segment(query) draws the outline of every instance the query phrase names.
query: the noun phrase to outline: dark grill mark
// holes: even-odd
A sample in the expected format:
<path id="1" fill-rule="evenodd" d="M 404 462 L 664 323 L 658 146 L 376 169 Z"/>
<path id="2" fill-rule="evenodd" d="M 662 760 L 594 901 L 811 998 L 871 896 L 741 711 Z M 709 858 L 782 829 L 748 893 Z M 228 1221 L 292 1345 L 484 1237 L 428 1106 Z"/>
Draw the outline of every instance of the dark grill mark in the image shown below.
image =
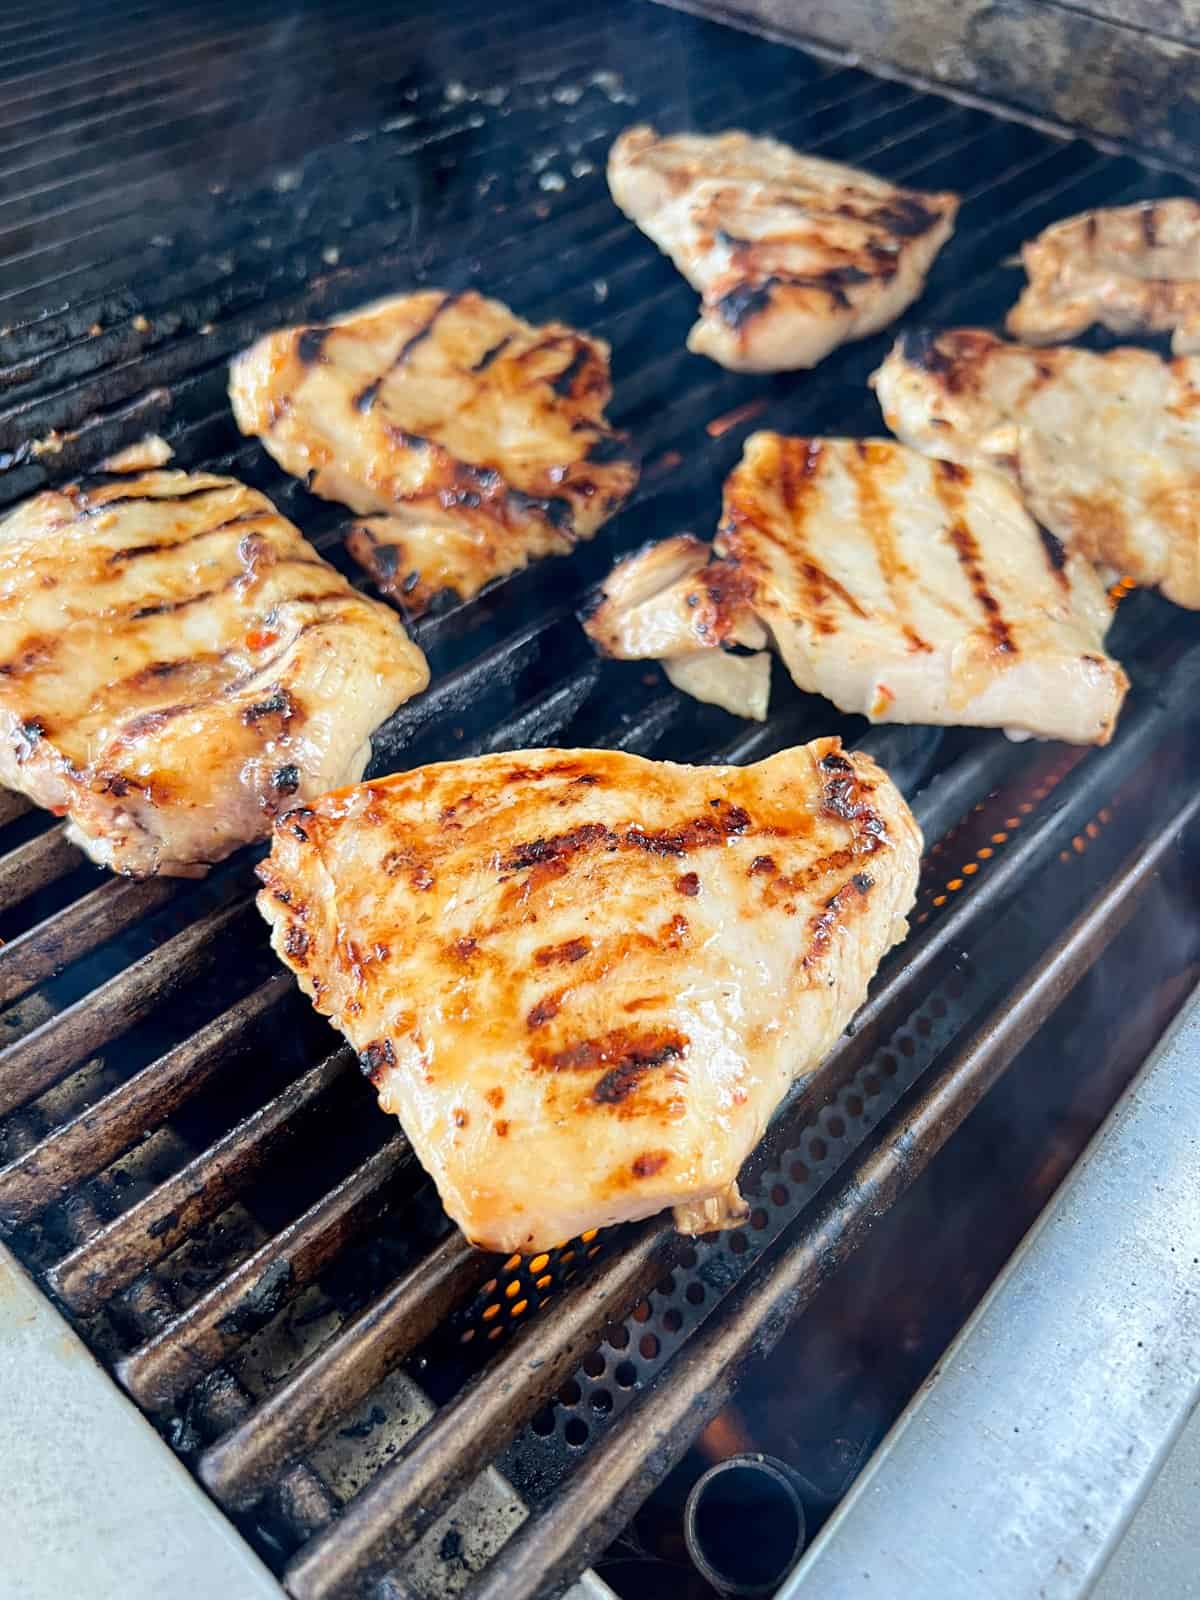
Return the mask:
<path id="1" fill-rule="evenodd" d="M 574 854 L 601 840 L 616 839 L 602 823 L 584 824 L 562 834 L 534 840 L 519 846 L 500 861 L 503 871 L 517 871 Z"/>
<path id="2" fill-rule="evenodd" d="M 884 228 L 900 238 L 912 238 L 929 230 L 939 220 L 939 213 L 929 209 L 913 196 L 897 196 L 867 214 L 866 220 Z"/>
<path id="3" fill-rule="evenodd" d="M 432 332 L 441 316 L 457 302 L 458 296 L 452 293 L 444 295 L 423 326 L 414 332 L 401 348 L 394 362 L 396 369 L 405 364 L 413 352 Z"/>
<path id="4" fill-rule="evenodd" d="M 403 344 L 391 364 L 373 380 L 363 387 L 354 397 L 352 403 L 359 412 L 366 413 L 372 409 L 382 384 L 390 373 L 398 370 L 405 365 L 415 349 L 431 334 L 439 318 L 457 299 L 457 295 L 445 295 L 426 320 Z"/>
<path id="5" fill-rule="evenodd" d="M 402 547 L 387 543 L 380 543 L 371 535 L 373 541 L 372 562 L 377 574 L 387 580 L 395 579 Z"/>
<path id="6" fill-rule="evenodd" d="M 21 723 L 17 730 L 17 742 L 16 759 L 19 764 L 24 763 L 32 754 L 39 741 L 46 736 L 48 730 L 44 721 L 39 718 L 31 718 Z"/>
<path id="7" fill-rule="evenodd" d="M 602 846 L 610 850 L 634 849 L 653 855 L 678 857 L 743 833 L 751 826 L 751 818 L 745 810 L 722 800 L 714 800 L 708 813 L 682 824 L 679 828 L 647 831 L 635 825 L 618 832 L 600 823 L 587 823 L 558 835 L 547 836 L 521 844 L 500 860 L 500 871 L 507 873 L 556 862 L 565 862 L 570 857 L 596 846 Z"/>
<path id="8" fill-rule="evenodd" d="M 854 825 L 856 836 L 855 851 L 868 855 L 881 847 L 887 836 L 886 827 L 882 819 L 869 803 L 872 787 L 858 779 L 851 764 L 843 755 L 835 751 L 823 757 L 818 766 L 827 775 L 822 788 L 820 809 L 823 814 Z"/>
<path id="9" fill-rule="evenodd" d="M 309 939 L 306 931 L 293 921 L 287 928 L 284 939 L 284 949 L 287 956 L 297 963 L 303 964 L 309 948 Z"/>
<path id="10" fill-rule="evenodd" d="M 732 329 L 739 330 L 754 317 L 758 315 L 770 305 L 772 290 L 776 280 L 772 278 L 760 285 L 740 285 L 723 296 L 717 301 L 715 309 L 723 322 Z"/>
<path id="11" fill-rule="evenodd" d="M 572 393 L 575 379 L 588 363 L 590 352 L 581 342 L 567 365 L 552 381 L 551 386 L 556 394 L 566 397 Z"/>
<path id="12" fill-rule="evenodd" d="M 556 1016 L 560 1009 L 560 1000 L 556 997 L 551 995 L 544 997 L 531 1008 L 527 1016 L 527 1025 L 531 1030 L 539 1028 Z"/>
<path id="13" fill-rule="evenodd" d="M 810 289 L 827 294 L 838 309 L 848 309 L 851 303 L 845 289 L 870 281 L 873 275 L 853 265 L 842 265 L 816 274 L 774 274 L 758 285 L 740 285 L 717 301 L 717 311 L 728 326 L 738 329 L 769 306 L 775 288 Z"/>
<path id="14" fill-rule="evenodd" d="M 811 559 L 800 563 L 799 570 L 808 583 L 814 603 L 819 607 L 831 596 L 837 598 L 846 608 L 859 617 L 865 619 L 868 615 L 852 594 L 835 578 Z M 818 624 L 824 631 L 832 631 L 835 625 L 827 619 L 819 619 Z"/>
<path id="15" fill-rule="evenodd" d="M 988 630 L 998 651 L 1010 654 L 1018 653 L 1009 625 L 1002 615 L 999 602 L 989 589 L 981 561 L 978 544 L 964 522 L 955 522 L 948 530 L 949 537 L 974 593 L 977 602 L 986 617 Z"/>
<path id="16" fill-rule="evenodd" d="M 592 1091 L 592 1098 L 600 1103 L 615 1104 L 626 1098 L 646 1073 L 682 1056 L 689 1042 L 686 1036 L 672 1030 L 659 1028 L 639 1034 L 628 1028 L 616 1028 L 595 1038 L 580 1040 L 537 1059 L 537 1064 L 555 1072 L 592 1071 L 601 1066 L 606 1069 Z"/>
<path id="17" fill-rule="evenodd" d="M 639 829 L 629 829 L 623 837 L 626 844 L 656 855 L 681 856 L 704 846 L 721 842 L 730 837 L 744 832 L 751 826 L 751 819 L 746 811 L 723 801 L 713 802 L 716 811 L 688 822 L 681 829 L 646 832 Z"/>
<path id="18" fill-rule="evenodd" d="M 1085 231 L 1089 246 L 1093 246 L 1096 239 L 1098 228 L 1098 220 L 1095 212 L 1090 212 L 1087 216 L 1085 226 Z"/>
<path id="19" fill-rule="evenodd" d="M 688 1037 L 668 1029 L 655 1029 L 640 1034 L 628 1028 L 617 1028 L 596 1038 L 578 1041 L 564 1048 L 535 1059 L 537 1064 L 555 1072 L 593 1071 L 600 1067 L 605 1069 L 592 1089 L 591 1100 L 598 1105 L 619 1106 L 630 1098 L 648 1073 L 683 1056 L 688 1044 Z"/>
<path id="20" fill-rule="evenodd" d="M 682 894 L 688 897 L 694 897 L 699 894 L 700 886 L 698 875 L 694 872 L 690 872 L 681 876 L 675 880 L 675 888 Z"/>
<path id="21" fill-rule="evenodd" d="M 288 813 L 286 824 L 289 832 L 298 840 L 303 843 L 310 842 L 308 833 L 304 829 L 303 822 L 315 815 L 310 808 L 303 808 Z"/>
<path id="22" fill-rule="evenodd" d="M 962 484 L 970 479 L 967 469 L 956 463 L 941 460 L 933 462 L 933 486 L 948 514 L 949 521 L 946 533 L 986 621 L 986 625 L 996 650 L 1005 654 L 1017 654 L 1018 648 L 1009 624 L 1003 616 L 999 602 L 989 589 L 978 544 L 962 516 L 963 499 Z"/>
<path id="23" fill-rule="evenodd" d="M 1048 529 L 1038 523 L 1038 529 L 1050 568 L 1065 589 L 1069 587 L 1069 582 L 1065 572 L 1066 558 L 1066 549 L 1063 543 Z"/>
<path id="24" fill-rule="evenodd" d="M 580 960 L 589 953 L 591 948 L 590 941 L 585 938 L 577 938 L 556 946 L 543 947 L 534 953 L 534 961 L 539 967 L 557 964 L 572 964 Z"/>
<path id="25" fill-rule="evenodd" d="M 358 1060 L 362 1072 L 373 1081 L 382 1070 L 395 1065 L 395 1052 L 389 1039 L 372 1041 L 359 1055 Z"/>
<path id="26" fill-rule="evenodd" d="M 262 719 L 278 715 L 286 722 L 293 717 L 295 709 L 290 693 L 286 689 L 278 688 L 266 699 L 247 707 L 242 713 L 242 720 L 248 726 L 253 726 Z"/>
<path id="27" fill-rule="evenodd" d="M 271 784 L 274 790 L 281 794 L 290 794 L 296 792 L 300 784 L 300 771 L 297 765 L 289 764 L 280 767 L 274 771 L 271 777 Z"/>
<path id="28" fill-rule="evenodd" d="M 296 350 L 298 358 L 304 365 L 312 365 L 322 358 L 324 345 L 331 330 L 326 327 L 312 327 L 304 330 L 296 340 Z"/>
<path id="29" fill-rule="evenodd" d="M 383 378 L 378 377 L 369 383 L 354 396 L 352 402 L 355 408 L 361 413 L 369 412 L 375 403 Z"/>
<path id="30" fill-rule="evenodd" d="M 197 530 L 182 539 L 157 541 L 114 551 L 107 558 L 109 566 L 134 560 L 141 556 L 169 550 L 173 551 L 180 550 L 197 541 L 232 527 L 261 520 L 269 514 L 266 510 L 242 513 L 210 527 Z"/>
<path id="31" fill-rule="evenodd" d="M 1143 238 L 1148 247 L 1154 247 L 1157 243 L 1157 225 L 1156 206 L 1152 203 L 1143 206 L 1140 210 L 1140 222 Z"/>
<path id="32" fill-rule="evenodd" d="M 132 504 L 182 503 L 213 494 L 226 492 L 237 485 L 227 482 L 188 489 L 176 494 L 128 494 L 85 503 L 76 520 L 99 514 L 117 506 Z"/>
<path id="33" fill-rule="evenodd" d="M 660 1060 L 650 1059 L 645 1062 L 631 1061 L 610 1069 L 601 1078 L 594 1087 L 592 1097 L 597 1104 L 610 1105 L 619 1105 L 635 1092 L 646 1072 L 661 1064 Z M 672 1056 L 679 1053 L 672 1051 Z"/>
<path id="34" fill-rule="evenodd" d="M 512 341 L 512 334 L 505 336 L 488 348 L 480 358 L 473 364 L 471 371 L 477 373 L 485 372 Z"/>
<path id="35" fill-rule="evenodd" d="M 760 875 L 773 873 L 778 869 L 774 858 L 768 855 L 755 856 L 749 869 L 750 875 Z"/>
<path id="36" fill-rule="evenodd" d="M 154 616 L 170 614 L 182 610 L 211 598 L 216 591 L 210 590 L 178 600 L 166 601 L 137 608 L 130 613 L 130 620 L 135 621 L 141 620 Z"/>
<path id="37" fill-rule="evenodd" d="M 516 511 L 536 514 L 542 517 L 558 530 L 573 534 L 573 509 L 569 500 L 562 497 L 535 497 L 515 488 L 510 488 L 508 498 Z"/>
<path id="38" fill-rule="evenodd" d="M 909 329 L 902 332 L 900 339 L 900 347 L 903 357 L 917 367 L 935 376 L 945 376 L 953 370 L 954 362 L 940 346 L 937 334 L 927 329 Z"/>
<path id="39" fill-rule="evenodd" d="M 644 1153 L 636 1158 L 632 1164 L 631 1170 L 635 1178 L 642 1179 L 648 1178 L 657 1174 L 665 1167 L 669 1159 L 669 1153 L 662 1151 Z"/>
<path id="40" fill-rule="evenodd" d="M 857 873 L 825 903 L 825 907 L 811 919 L 811 945 L 803 961 L 806 966 L 815 963 L 827 949 L 835 929 L 855 896 L 859 901 L 864 900 L 875 882 L 867 873 Z"/>

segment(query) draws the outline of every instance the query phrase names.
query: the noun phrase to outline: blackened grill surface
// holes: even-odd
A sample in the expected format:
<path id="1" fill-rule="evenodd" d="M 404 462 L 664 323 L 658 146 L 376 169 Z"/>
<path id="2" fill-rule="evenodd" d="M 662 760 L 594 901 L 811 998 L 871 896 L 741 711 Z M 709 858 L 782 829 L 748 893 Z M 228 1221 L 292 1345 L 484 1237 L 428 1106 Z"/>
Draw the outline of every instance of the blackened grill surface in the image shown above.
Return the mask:
<path id="1" fill-rule="evenodd" d="M 1142 594 L 1124 603 L 1112 643 L 1136 685 L 1113 746 L 1101 753 L 1007 744 L 1000 736 L 875 729 L 867 739 L 913 797 L 931 848 L 910 944 L 887 961 L 869 1003 L 819 1084 L 798 1096 L 749 1168 L 747 1230 L 680 1246 L 661 1222 L 574 1241 L 529 1262 L 485 1259 L 462 1244 L 350 1056 L 278 973 L 249 902 L 248 861 L 232 861 L 203 884 L 125 884 L 87 868 L 55 822 L 10 800 L 0 817 L 0 1227 L 297 1597 L 364 1592 L 387 1572 L 418 1593 L 542 1594 L 594 1557 L 719 1403 L 728 1381 L 864 1231 L 863 1204 L 882 1206 L 906 1183 L 1137 907 L 1150 884 L 1178 876 L 1174 839 L 1194 818 L 1197 637 L 1194 619 Z M 605 744 L 671 759 L 749 761 L 821 732 L 862 739 L 864 725 L 796 692 L 776 669 L 771 722 L 751 727 L 675 694 L 657 671 L 595 659 L 574 615 L 614 557 L 655 536 L 714 529 L 722 482 L 752 425 L 805 435 L 883 430 L 865 381 L 891 336 L 840 349 L 813 374 L 740 378 L 684 351 L 696 296 L 608 200 L 602 166 L 615 133 L 643 117 L 666 129 L 746 127 L 914 186 L 963 192 L 959 226 L 906 325 L 998 324 L 1021 284 L 1007 259 L 1043 225 L 1087 206 L 1194 191 L 1175 177 L 653 6 L 418 7 L 406 16 L 363 0 L 305 6 L 69 6 L 0 20 L 0 506 L 97 463 L 150 428 L 166 433 L 182 466 L 232 472 L 265 489 L 344 570 L 338 509 L 312 499 L 235 430 L 224 393 L 228 357 L 271 326 L 323 319 L 396 289 L 478 287 L 532 320 L 565 319 L 613 344 L 614 425 L 629 432 L 646 465 L 636 499 L 594 542 L 424 618 L 415 631 L 433 666 L 433 687 L 379 733 L 374 770 L 531 743 Z M 455 1512 L 455 1497 L 488 1462 L 500 1462 L 535 1514 L 498 1557 L 513 1520 Z M 875 1130 L 906 1115 L 920 1134 L 902 1171 Z M 1162 955 L 1164 980 L 1196 958 L 1193 926 Z"/>

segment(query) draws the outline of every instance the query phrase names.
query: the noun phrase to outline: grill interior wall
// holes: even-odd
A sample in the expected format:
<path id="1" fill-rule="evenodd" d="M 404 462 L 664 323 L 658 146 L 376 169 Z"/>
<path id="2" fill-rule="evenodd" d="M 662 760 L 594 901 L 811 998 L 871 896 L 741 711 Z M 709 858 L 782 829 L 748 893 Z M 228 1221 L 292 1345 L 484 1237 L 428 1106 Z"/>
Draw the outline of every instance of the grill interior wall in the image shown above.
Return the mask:
<path id="1" fill-rule="evenodd" d="M 336 1040 L 276 970 L 248 899 L 249 864 L 234 860 L 201 885 L 119 883 L 82 864 L 53 820 L 10 803 L 0 827 L 0 1215 L 10 1241 L 278 1571 L 299 1596 L 327 1592 L 342 1561 L 351 1589 L 394 1558 L 417 1589 L 459 1589 L 522 1514 L 496 1479 L 471 1517 L 435 1524 L 416 1557 L 397 1553 L 424 1529 L 420 1485 L 453 1486 L 498 1459 L 547 1528 L 565 1516 L 550 1492 L 574 1473 L 829 1181 L 861 1152 L 907 1089 L 945 1058 L 1094 895 L 1196 790 L 1188 740 L 1197 672 L 1185 615 L 1143 594 L 1124 602 L 1113 642 L 1137 686 L 1116 742 L 1104 753 L 1009 745 L 998 735 L 881 736 L 934 841 L 911 944 L 885 967 L 869 1021 L 754 1162 L 752 1227 L 669 1255 L 655 1226 L 570 1242 L 543 1263 L 489 1262 L 447 1233 L 435 1196 Z M 225 362 L 253 336 L 284 321 L 323 317 L 410 283 L 484 287 L 535 320 L 561 316 L 613 343 L 614 417 L 644 453 L 644 481 L 631 507 L 569 561 L 547 562 L 418 625 L 434 687 L 381 731 L 373 770 L 530 743 L 606 744 L 679 760 L 750 760 L 818 732 L 861 738 L 865 727 L 775 678 L 771 722 L 758 729 L 681 698 L 655 670 L 594 660 L 573 611 L 616 554 L 680 528 L 711 532 L 723 479 L 753 426 L 829 434 L 883 431 L 866 379 L 889 336 L 841 349 L 815 373 L 742 379 L 683 351 L 695 296 L 608 200 L 602 170 L 608 142 L 628 121 L 761 131 L 914 185 L 962 190 L 963 213 L 911 321 L 996 323 L 1018 290 L 1011 253 L 1042 224 L 1087 205 L 1195 190 L 1165 173 L 657 8 L 614 4 L 571 19 L 550 5 L 400 18 L 354 2 L 304 10 L 169 9 L 123 20 L 95 8 L 1 22 L 0 203 L 0 504 L 7 504 L 157 427 L 185 466 L 230 471 L 260 486 L 340 565 L 337 508 L 314 501 L 236 433 L 224 398 Z M 397 1530 L 393 1548 L 336 1527 L 342 1505 L 366 1488 L 375 1525 Z M 991 935 L 1004 905 L 1017 938 Z"/>

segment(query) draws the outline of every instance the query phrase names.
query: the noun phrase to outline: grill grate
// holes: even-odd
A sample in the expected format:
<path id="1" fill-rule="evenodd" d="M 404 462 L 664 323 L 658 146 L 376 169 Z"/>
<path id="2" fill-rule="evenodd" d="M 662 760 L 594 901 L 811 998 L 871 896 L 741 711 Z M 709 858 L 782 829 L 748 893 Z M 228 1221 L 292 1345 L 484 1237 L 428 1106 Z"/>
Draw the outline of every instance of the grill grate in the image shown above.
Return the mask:
<path id="1" fill-rule="evenodd" d="M 963 192 L 958 234 L 936 263 L 920 315 L 933 322 L 998 320 L 1019 282 L 1006 258 L 1039 226 L 1087 204 L 1194 191 L 1186 182 L 910 89 L 656 8 L 614 3 L 575 19 L 550 4 L 389 18 L 367 0 L 292 9 L 272 0 L 247 25 L 231 3 L 108 13 L 69 6 L 1 26 L 5 104 L 0 116 L 0 505 L 80 469 L 156 425 L 188 466 L 230 471 L 263 487 L 342 569 L 337 508 L 314 501 L 236 433 L 223 394 L 228 356 L 271 325 L 334 313 L 414 281 L 486 288 L 535 320 L 562 316 L 612 341 L 616 392 L 612 414 L 645 451 L 644 480 L 631 507 L 569 562 L 547 562 L 418 624 L 434 686 L 380 732 L 374 770 L 528 743 L 604 744 L 667 758 L 748 761 L 823 731 L 868 741 L 914 798 L 931 849 L 910 942 L 886 962 L 865 1009 L 817 1082 L 800 1086 L 747 1176 L 754 1212 L 747 1231 L 683 1244 L 660 1221 L 572 1241 L 530 1263 L 485 1258 L 451 1232 L 396 1126 L 378 1115 L 343 1049 L 271 964 L 243 858 L 199 884 L 113 881 L 88 866 L 51 820 L 11 799 L 0 819 L 0 1221 L 10 1242 L 300 1600 L 364 1592 L 382 1575 L 416 1593 L 456 1593 L 523 1515 L 509 1491 L 489 1479 L 491 1530 L 464 1555 L 456 1497 L 497 1463 L 532 1513 L 471 1590 L 506 1600 L 546 1592 L 598 1554 L 795 1310 L 928 1159 L 1129 917 L 1196 812 L 1193 732 L 1200 664 L 1186 617 L 1146 594 L 1124 601 L 1113 641 L 1136 687 L 1113 745 L 1088 755 L 960 732 L 871 731 L 776 680 L 771 723 L 755 728 L 680 698 L 658 672 L 594 659 L 573 612 L 617 554 L 682 527 L 711 531 L 722 481 L 750 428 L 854 433 L 881 427 L 864 382 L 888 338 L 840 350 L 815 373 L 747 380 L 685 354 L 695 296 L 608 201 L 601 172 L 608 142 L 636 116 L 668 128 L 745 126 L 913 184 Z"/>

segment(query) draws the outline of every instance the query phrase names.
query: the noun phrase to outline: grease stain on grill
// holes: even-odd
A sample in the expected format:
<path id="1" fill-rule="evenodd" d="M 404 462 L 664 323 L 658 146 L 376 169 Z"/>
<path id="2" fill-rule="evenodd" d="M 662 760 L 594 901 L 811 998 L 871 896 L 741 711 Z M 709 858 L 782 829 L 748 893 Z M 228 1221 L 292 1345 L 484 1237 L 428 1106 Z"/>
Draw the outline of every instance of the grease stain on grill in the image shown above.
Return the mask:
<path id="1" fill-rule="evenodd" d="M 366 1416 L 356 1423 L 338 1430 L 338 1437 L 345 1439 L 364 1439 L 387 1422 L 387 1413 L 378 1404 L 372 1405 Z"/>
<path id="2" fill-rule="evenodd" d="M 244 1335 L 259 1328 L 279 1311 L 288 1297 L 293 1281 L 292 1263 L 284 1256 L 272 1262 L 255 1283 L 232 1308 L 218 1319 L 216 1325 L 221 1332 L 236 1335 Z"/>

